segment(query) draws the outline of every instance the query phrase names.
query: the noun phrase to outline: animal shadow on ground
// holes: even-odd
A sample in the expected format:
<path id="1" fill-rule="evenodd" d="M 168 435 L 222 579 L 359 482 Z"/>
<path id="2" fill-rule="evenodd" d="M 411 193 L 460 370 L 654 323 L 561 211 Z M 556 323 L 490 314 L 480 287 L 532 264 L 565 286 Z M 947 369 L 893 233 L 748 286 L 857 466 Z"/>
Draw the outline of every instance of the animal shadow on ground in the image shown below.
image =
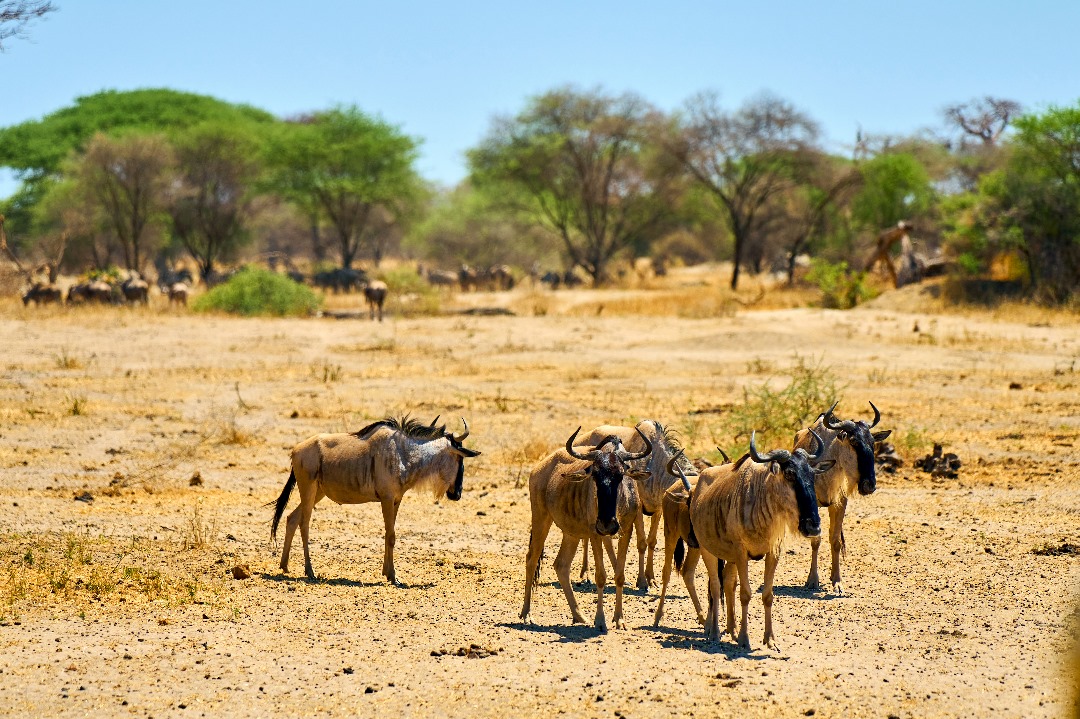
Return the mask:
<path id="1" fill-rule="evenodd" d="M 779 596 L 802 599 L 824 601 L 831 601 L 840 598 L 840 596 L 824 590 L 814 590 L 808 589 L 803 586 L 774 586 L 773 591 L 775 596 Z M 762 587 L 760 585 L 755 594 L 761 594 Z M 848 596 L 846 588 L 844 596 Z"/>
<path id="2" fill-rule="evenodd" d="M 519 622 L 503 622 L 496 625 L 505 628 L 535 633 L 548 633 L 558 635 L 560 643 L 581 643 L 604 634 L 590 624 L 558 624 L 546 626 L 533 623 L 529 624 Z"/>
<path id="3" fill-rule="evenodd" d="M 324 585 L 334 587 L 348 587 L 359 588 L 378 587 L 387 585 L 385 580 L 373 582 L 367 582 L 339 577 L 328 578 L 322 577 L 312 580 L 304 576 L 296 576 L 263 572 L 259 576 L 266 581 L 277 582 L 294 582 L 315 585 Z M 410 584 L 402 582 L 396 586 L 401 589 L 409 589 L 426 590 L 435 587 L 434 583 Z"/>
<path id="4" fill-rule="evenodd" d="M 755 660 L 761 660 L 776 658 L 775 654 L 752 654 L 753 650 L 747 650 L 740 647 L 734 642 L 724 638 L 719 641 L 705 640 L 702 628 L 690 630 L 668 627 L 656 627 L 649 624 L 640 626 L 635 629 L 653 633 L 661 647 L 688 650 L 714 655 L 723 655 L 729 659 L 740 658 Z"/>
<path id="5" fill-rule="evenodd" d="M 571 581 L 571 585 L 576 593 L 591 593 L 595 596 L 595 585 L 592 580 L 585 579 L 578 581 Z M 647 591 L 627 583 L 624 587 L 623 591 L 624 595 L 631 596 L 645 596 Z M 604 595 L 615 595 L 616 589 L 613 583 L 609 582 L 605 585 Z M 539 585 L 549 587 L 561 590 L 561 584 L 556 580 Z"/>

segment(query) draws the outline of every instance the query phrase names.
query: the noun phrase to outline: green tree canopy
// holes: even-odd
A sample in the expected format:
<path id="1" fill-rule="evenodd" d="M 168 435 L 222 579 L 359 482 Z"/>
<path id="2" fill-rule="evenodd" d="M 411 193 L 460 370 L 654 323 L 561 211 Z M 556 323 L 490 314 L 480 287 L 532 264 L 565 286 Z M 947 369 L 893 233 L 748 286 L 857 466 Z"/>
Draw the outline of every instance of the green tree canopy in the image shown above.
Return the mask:
<path id="1" fill-rule="evenodd" d="M 934 193 L 929 174 L 923 164 L 911 154 L 905 152 L 891 153 L 878 155 L 861 163 L 862 185 L 852 203 L 852 217 L 857 226 L 875 233 L 881 229 L 894 226 L 901 220 L 911 220 L 925 214 L 933 203 Z"/>
<path id="2" fill-rule="evenodd" d="M 487 137 L 468 154 L 473 185 L 501 193 L 519 209 L 559 237 L 571 262 L 582 267 L 597 285 L 604 280 L 608 263 L 618 253 L 655 231 L 669 210 L 673 175 L 660 166 L 663 160 L 649 131 L 655 112 L 641 97 L 630 93 L 616 96 L 564 88 L 531 99 L 523 112 L 513 118 L 496 119 Z"/>
<path id="3" fill-rule="evenodd" d="M 404 134 L 396 127 L 351 106 L 318 113 L 297 122 L 288 123 L 271 136 L 267 148 L 267 163 L 270 169 L 270 187 L 309 213 L 316 213 L 330 224 L 336 236 L 341 264 L 349 268 L 368 237 L 376 208 L 381 208 L 400 218 L 423 193 L 422 183 L 413 166 L 417 155 L 418 141 Z"/>

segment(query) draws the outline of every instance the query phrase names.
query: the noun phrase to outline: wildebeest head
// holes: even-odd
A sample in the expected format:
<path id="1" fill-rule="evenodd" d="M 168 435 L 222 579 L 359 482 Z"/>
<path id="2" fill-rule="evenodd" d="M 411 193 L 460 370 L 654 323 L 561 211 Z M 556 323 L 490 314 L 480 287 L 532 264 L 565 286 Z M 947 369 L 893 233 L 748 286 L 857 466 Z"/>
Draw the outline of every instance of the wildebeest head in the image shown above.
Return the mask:
<path id="1" fill-rule="evenodd" d="M 644 434 L 637 430 L 645 444 L 645 449 L 637 454 L 624 450 L 618 437 L 611 434 L 593 449 L 583 454 L 574 450 L 574 441 L 581 430 L 580 426 L 568 439 L 565 446 L 567 453 L 573 458 L 590 462 L 582 471 L 566 474 L 568 480 L 579 482 L 591 477 L 595 487 L 597 502 L 597 517 L 594 528 L 598 534 L 605 536 L 616 534 L 620 528 L 617 516 L 618 495 L 624 478 L 643 480 L 649 476 L 649 472 L 636 472 L 631 470 L 629 463 L 647 456 L 652 452 L 652 445 Z M 610 445 L 610 450 L 603 449 Z"/>
<path id="2" fill-rule="evenodd" d="M 874 451 L 874 443 L 885 440 L 891 433 L 891 429 L 874 433 L 870 431 L 880 421 L 880 413 L 871 401 L 870 405 L 874 412 L 874 420 L 868 424 L 864 421 L 839 420 L 833 413 L 836 403 L 823 415 L 823 423 L 829 429 L 837 432 L 837 441 L 847 443 L 855 453 L 858 473 L 858 490 L 861 495 L 871 495 L 876 489 L 876 467 Z"/>
<path id="3" fill-rule="evenodd" d="M 816 445 L 813 455 L 800 448 L 791 453 L 780 448 L 764 455 L 759 454 L 755 444 L 756 432 L 752 433 L 750 444 L 750 456 L 757 463 L 768 464 L 775 463 L 794 490 L 799 513 L 799 532 L 806 537 L 815 537 L 820 535 L 821 529 L 817 500 L 814 487 L 814 475 L 826 472 L 835 464 L 833 460 L 817 461 L 824 444 L 818 434 L 810 429 Z"/>
<path id="4" fill-rule="evenodd" d="M 466 448 L 462 444 L 469 434 L 468 424 L 463 417 L 464 432 L 460 435 L 455 435 L 449 432 L 445 433 L 445 437 L 450 441 L 449 451 L 458 457 L 455 477 L 452 486 L 448 486 L 446 493 L 447 498 L 454 501 L 459 500 L 462 495 L 464 471 L 463 460 L 467 457 L 474 457 L 480 455 L 480 451 Z M 434 425 L 438 417 L 431 423 Z"/>

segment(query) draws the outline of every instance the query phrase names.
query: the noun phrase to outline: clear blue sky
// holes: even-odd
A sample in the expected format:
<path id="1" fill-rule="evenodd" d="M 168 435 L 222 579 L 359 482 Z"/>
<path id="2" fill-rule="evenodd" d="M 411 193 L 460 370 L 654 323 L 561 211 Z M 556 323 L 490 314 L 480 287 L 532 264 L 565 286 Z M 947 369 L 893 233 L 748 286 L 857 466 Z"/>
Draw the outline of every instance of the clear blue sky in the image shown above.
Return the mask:
<path id="1" fill-rule="evenodd" d="M 56 0 L 59 10 L 30 26 L 28 39 L 12 39 L 0 60 L 0 127 L 35 119 L 100 90 L 166 87 L 252 104 L 281 116 L 353 102 L 423 140 L 419 171 L 432 180 L 451 185 L 465 176 L 464 152 L 484 135 L 494 114 L 516 114 L 530 96 L 564 84 L 637 92 L 663 109 L 672 110 L 697 91 L 714 88 L 731 109 L 764 90 L 790 101 L 820 122 L 832 150 L 851 144 L 858 126 L 872 134 L 904 134 L 940 126 L 944 106 L 988 94 L 1020 101 L 1030 110 L 1080 99 L 1080 1 L 918 0 L 887 3 L 843 1 L 691 2 L 588 1 L 546 3 L 324 0 L 305 3 L 274 0 Z M 12 192 L 12 182 L 0 178 L 0 197 Z"/>

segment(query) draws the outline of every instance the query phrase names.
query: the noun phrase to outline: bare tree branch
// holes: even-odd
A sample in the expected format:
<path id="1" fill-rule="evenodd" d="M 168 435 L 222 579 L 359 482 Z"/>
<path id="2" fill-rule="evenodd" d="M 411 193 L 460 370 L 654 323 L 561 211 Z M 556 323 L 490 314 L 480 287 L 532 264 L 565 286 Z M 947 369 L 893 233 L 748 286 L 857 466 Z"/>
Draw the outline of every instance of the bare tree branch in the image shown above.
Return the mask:
<path id="1" fill-rule="evenodd" d="M 30 22 L 58 9 L 50 0 L 0 0 L 0 53 L 6 50 L 4 41 L 10 38 L 18 38 L 25 37 L 25 28 Z"/>

